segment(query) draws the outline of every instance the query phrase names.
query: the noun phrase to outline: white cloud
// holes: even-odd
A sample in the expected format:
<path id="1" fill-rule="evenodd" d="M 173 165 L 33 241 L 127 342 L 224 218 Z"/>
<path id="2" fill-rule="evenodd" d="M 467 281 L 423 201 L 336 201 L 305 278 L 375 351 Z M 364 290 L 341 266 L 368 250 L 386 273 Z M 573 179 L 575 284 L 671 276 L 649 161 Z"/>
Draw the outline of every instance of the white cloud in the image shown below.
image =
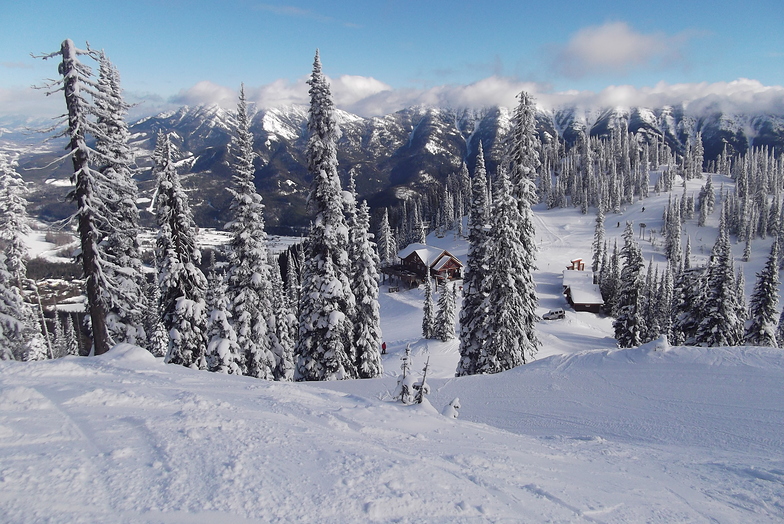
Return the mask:
<path id="1" fill-rule="evenodd" d="M 441 107 L 477 109 L 495 106 L 514 107 L 518 93 L 523 90 L 528 91 L 540 106 L 546 109 L 570 106 L 586 109 L 614 107 L 656 107 L 685 104 L 687 110 L 696 114 L 712 108 L 728 113 L 784 115 L 784 86 L 764 86 L 758 80 L 740 79 L 728 82 L 670 84 L 661 82 L 653 86 L 639 88 L 629 85 L 612 85 L 598 92 L 586 91 L 553 91 L 548 85 L 521 81 L 510 77 L 491 76 L 469 85 L 443 85 L 425 89 L 395 89 L 375 78 L 345 75 L 330 82 L 336 107 L 364 117 L 385 115 L 411 106 L 426 105 Z M 126 92 L 126 101 L 134 103 L 129 120 L 156 113 L 182 105 L 217 104 L 226 109 L 236 109 L 238 91 L 203 80 L 166 101 L 157 95 Z M 17 120 L 56 117 L 65 112 L 64 103 L 59 92 L 47 97 L 42 91 L 30 89 L 0 90 L 0 118 L 13 118 Z M 307 76 L 293 82 L 283 78 L 262 86 L 246 86 L 246 97 L 260 109 L 309 104 Z"/>
<path id="2" fill-rule="evenodd" d="M 661 82 L 652 87 L 636 88 L 628 85 L 610 86 L 597 93 L 587 91 L 566 93 L 545 94 L 541 97 L 549 102 L 550 107 L 569 105 L 585 108 L 628 107 L 658 107 L 683 104 L 688 112 L 698 115 L 712 108 L 726 113 L 745 114 L 773 114 L 784 115 L 784 86 L 766 86 L 756 80 L 742 78 L 731 82 L 670 84 Z"/>
<path id="3" fill-rule="evenodd" d="M 259 108 L 264 109 L 308 103 L 308 86 L 305 82 L 305 77 L 300 80 L 293 83 L 285 79 L 279 79 L 269 84 L 253 88 L 246 86 L 246 95 L 249 101 L 254 102 Z"/>
<path id="4" fill-rule="evenodd" d="M 578 30 L 565 45 L 554 47 L 552 55 L 552 64 L 556 71 L 567 77 L 578 78 L 593 74 L 614 73 L 624 73 L 635 68 L 664 66 L 682 60 L 682 49 L 689 37 L 685 34 L 671 36 L 660 32 L 645 34 L 637 32 L 624 22 L 609 22 L 599 26 L 591 26 Z"/>
<path id="5" fill-rule="evenodd" d="M 214 104 L 227 108 L 236 106 L 237 100 L 237 95 L 235 90 L 215 84 L 209 81 L 201 81 L 191 87 L 182 90 L 171 99 L 173 103 L 185 105 L 198 105 L 203 104 L 210 105 Z"/>
<path id="6" fill-rule="evenodd" d="M 730 82 L 669 84 L 662 81 L 653 86 L 639 88 L 629 85 L 612 85 L 598 92 L 588 91 L 568 91 L 554 92 L 548 85 L 522 81 L 508 77 L 491 76 L 469 85 L 443 85 L 425 89 L 395 89 L 371 77 L 351 76 L 346 75 L 329 82 L 336 107 L 361 116 L 368 117 L 384 115 L 416 105 L 477 109 L 495 106 L 514 107 L 517 102 L 516 97 L 523 89 L 531 94 L 539 106 L 548 109 L 569 106 L 591 109 L 614 107 L 656 107 L 685 104 L 687 109 L 698 113 L 711 106 L 726 112 L 753 114 L 768 113 L 784 115 L 784 86 L 766 86 L 756 80 L 740 79 Z M 246 87 L 247 99 L 261 109 L 295 105 L 307 105 L 309 101 L 307 77 L 294 82 L 283 79 L 258 87 Z M 216 103 L 227 109 L 236 108 L 237 94 L 235 90 L 207 82 L 201 82 L 182 92 L 171 102 L 195 105 Z M 153 101 L 150 106 L 156 109 L 160 105 Z"/>

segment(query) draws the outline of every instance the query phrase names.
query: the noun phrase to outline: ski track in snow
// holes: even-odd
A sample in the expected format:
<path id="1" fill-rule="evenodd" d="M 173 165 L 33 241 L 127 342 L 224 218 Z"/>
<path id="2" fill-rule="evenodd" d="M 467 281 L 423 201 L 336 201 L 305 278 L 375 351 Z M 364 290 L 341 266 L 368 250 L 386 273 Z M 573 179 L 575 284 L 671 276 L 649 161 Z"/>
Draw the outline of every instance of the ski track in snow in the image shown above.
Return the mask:
<path id="1" fill-rule="evenodd" d="M 784 351 L 765 348 L 671 348 L 659 341 L 631 350 L 618 350 L 612 337 L 612 318 L 569 310 L 561 292 L 561 272 L 572 258 L 582 257 L 588 264 L 595 217 L 573 209 L 543 210 L 536 207 L 539 270 L 535 273 L 540 313 L 564 306 L 567 318 L 537 324 L 542 346 L 534 362 L 498 375 L 454 378 L 460 343 L 421 339 L 422 289 L 391 293 L 381 285 L 382 328 L 388 349 L 381 379 L 285 385 L 167 366 L 141 349 L 121 345 L 105 356 L 30 363 L 0 362 L 0 523 L 56 523 L 433 522 L 653 522 L 784 522 Z M 405 407 L 391 400 L 406 344 L 411 345 L 415 374 L 431 359 L 429 403 Z M 658 228 L 667 193 L 628 207 L 621 216 L 607 214 L 607 239 L 620 238 L 624 220 L 646 221 L 649 231 Z M 716 229 L 687 226 L 697 261 L 712 245 Z M 466 243 L 448 235 L 427 240 L 464 258 Z M 437 412 L 458 396 L 462 406 L 458 420 L 444 418 Z M 748 292 L 764 259 L 744 263 Z M 646 260 L 663 261 L 655 242 L 640 242 Z M 766 254 L 770 239 L 754 248 Z"/>

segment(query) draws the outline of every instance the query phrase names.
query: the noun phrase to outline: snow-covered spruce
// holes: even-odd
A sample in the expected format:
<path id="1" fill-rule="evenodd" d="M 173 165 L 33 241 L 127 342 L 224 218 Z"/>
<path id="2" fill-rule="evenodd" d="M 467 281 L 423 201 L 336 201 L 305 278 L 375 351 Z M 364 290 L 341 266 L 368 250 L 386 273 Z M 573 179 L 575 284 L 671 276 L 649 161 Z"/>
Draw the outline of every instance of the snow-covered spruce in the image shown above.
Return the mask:
<path id="1" fill-rule="evenodd" d="M 156 242 L 156 255 L 158 263 L 158 283 L 160 287 L 161 312 L 163 325 L 168 335 L 168 345 L 165 362 L 203 369 L 207 366 L 203 354 L 207 345 L 206 334 L 207 312 L 204 298 L 207 282 L 198 265 L 201 259 L 201 252 L 195 242 L 195 226 L 185 191 L 182 187 L 172 156 L 172 146 L 168 135 L 160 131 L 154 155 L 154 171 L 158 182 L 155 207 L 159 230 Z"/>
<path id="2" fill-rule="evenodd" d="M 455 338 L 455 318 L 456 296 L 456 286 L 452 283 L 445 282 L 438 303 L 438 310 L 435 321 L 435 337 L 443 342 L 446 342 Z"/>
<path id="3" fill-rule="evenodd" d="M 378 257 L 375 244 L 372 240 L 369 232 L 370 220 L 368 204 L 364 201 L 356 207 L 350 233 L 351 241 L 349 252 L 352 282 L 351 287 L 355 297 L 356 305 L 353 321 L 354 335 L 354 361 L 358 378 L 374 378 L 380 376 L 383 372 L 381 357 L 382 334 L 380 324 Z M 351 182 L 351 199 L 356 200 L 356 193 Z"/>
<path id="4" fill-rule="evenodd" d="M 355 298 L 350 286 L 348 248 L 349 234 L 344 215 L 342 190 L 337 170 L 337 143 L 339 131 L 335 117 L 329 86 L 322 71 L 319 53 L 317 51 L 309 83 L 310 102 L 307 149 L 308 169 L 313 179 L 308 200 L 312 221 L 303 270 L 299 314 L 299 336 L 296 348 L 298 358 L 295 380 L 325 380 L 355 378 L 358 374 L 351 357 L 354 353 L 352 317 L 356 307 Z"/>
<path id="5" fill-rule="evenodd" d="M 488 293 L 486 275 L 488 268 L 486 256 L 488 229 L 488 202 L 486 172 L 482 143 L 480 142 L 473 182 L 472 199 L 468 223 L 468 249 L 463 286 L 463 302 L 460 314 L 460 350 L 461 358 L 456 372 L 457 376 L 476 374 L 476 368 L 486 334 L 484 322 L 486 315 L 484 308 L 487 307 L 486 298 Z"/>
<path id="6" fill-rule="evenodd" d="M 230 207 L 232 219 L 225 227 L 233 235 L 228 248 L 229 267 L 227 277 L 228 286 L 227 293 L 232 320 L 240 349 L 236 363 L 246 375 L 270 380 L 274 378 L 275 359 L 269 327 L 272 316 L 272 288 L 266 243 L 266 236 L 262 199 L 256 190 L 254 161 L 253 138 L 250 132 L 248 111 L 243 87 L 241 87 L 236 117 L 236 129 L 233 141 L 234 154 L 233 167 L 233 187 L 229 189 L 233 197 Z"/>
<path id="7" fill-rule="evenodd" d="M 636 241 L 632 223 L 628 221 L 623 235 L 624 245 L 619 255 L 624 259 L 621 275 L 617 306 L 619 312 L 613 324 L 616 338 L 620 347 L 625 348 L 635 347 L 641 344 L 643 340 L 643 303 L 644 283 L 642 272 L 644 264 L 639 246 Z"/>
<path id="8" fill-rule="evenodd" d="M 778 264 L 779 248 L 778 241 L 774 240 L 771 246 L 770 254 L 762 271 L 757 274 L 757 278 L 750 302 L 749 317 L 745 327 L 744 343 L 748 345 L 778 347 L 779 343 L 784 341 L 777 341 L 776 330 L 779 280 L 778 275 Z"/>
<path id="9" fill-rule="evenodd" d="M 129 143 L 130 135 L 125 119 L 128 107 L 124 100 L 118 71 L 102 51 L 99 56 L 99 73 L 95 100 L 96 126 L 100 132 L 96 135 L 95 156 L 101 177 L 98 181 L 98 193 L 105 202 L 107 223 L 103 227 L 105 236 L 99 247 L 106 262 L 104 268 L 107 281 L 112 284 L 104 290 L 107 307 L 107 327 L 110 339 L 114 343 L 126 342 L 146 347 L 148 337 L 144 330 L 144 313 L 148 307 L 139 246 L 139 214 L 136 204 L 138 191 L 134 178 L 134 157 Z"/>
<path id="10" fill-rule="evenodd" d="M 723 205 L 718 237 L 712 251 L 711 260 L 707 269 L 707 288 L 706 299 L 701 308 L 700 321 L 695 334 L 695 344 L 702 346 L 730 346 L 739 345 L 743 340 L 744 326 L 746 313 L 741 304 L 741 299 L 738 295 L 732 253 L 726 226 L 726 206 Z"/>
<path id="11" fill-rule="evenodd" d="M 422 325 L 422 337 L 425 339 L 432 339 L 436 337 L 435 333 L 436 323 L 436 312 L 433 297 L 433 289 L 431 277 L 427 276 L 424 283 L 424 299 Z"/>
<path id="12" fill-rule="evenodd" d="M 206 369 L 213 372 L 232 374 L 241 374 L 241 370 L 238 364 L 240 360 L 240 348 L 237 342 L 237 337 L 231 322 L 231 315 L 224 276 L 215 269 L 214 264 L 208 280 L 208 286 L 205 300 L 208 312 L 207 327 L 207 337 L 208 343 L 205 354 Z"/>
<path id="13" fill-rule="evenodd" d="M 493 206 L 492 229 L 489 237 L 487 253 L 488 260 L 503 260 L 504 264 L 492 264 L 487 274 L 488 292 L 484 306 L 487 334 L 476 367 L 476 373 L 498 373 L 526 363 L 532 359 L 538 349 L 538 339 L 533 331 L 535 315 L 536 299 L 529 267 L 530 254 L 520 242 L 520 226 L 522 222 L 516 200 L 512 195 L 508 176 L 503 168 L 499 173 L 499 178 L 495 193 L 496 199 Z"/>

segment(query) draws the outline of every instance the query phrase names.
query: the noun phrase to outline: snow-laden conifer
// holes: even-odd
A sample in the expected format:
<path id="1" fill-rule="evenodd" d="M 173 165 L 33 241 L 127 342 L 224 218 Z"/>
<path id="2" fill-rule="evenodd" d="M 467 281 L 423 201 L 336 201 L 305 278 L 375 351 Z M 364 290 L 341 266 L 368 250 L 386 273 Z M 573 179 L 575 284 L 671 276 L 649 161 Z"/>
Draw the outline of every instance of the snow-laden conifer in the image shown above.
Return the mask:
<path id="1" fill-rule="evenodd" d="M 63 321 L 64 323 L 65 351 L 65 355 L 74 356 L 79 355 L 79 349 L 78 334 L 75 328 L 75 317 L 69 314 L 65 316 Z"/>
<path id="2" fill-rule="evenodd" d="M 636 347 L 642 343 L 644 333 L 643 304 L 644 280 L 642 274 L 642 269 L 644 265 L 640 249 L 636 241 L 634 231 L 631 222 L 627 222 L 626 228 L 623 234 L 624 242 L 620 255 L 623 259 L 617 305 L 618 313 L 617 317 L 613 324 L 616 338 L 620 347 L 625 348 Z"/>
<path id="3" fill-rule="evenodd" d="M 0 343 L 2 347 L 0 358 L 26 359 L 27 355 L 34 353 L 41 353 L 40 349 L 48 346 L 40 329 L 40 319 L 30 304 L 23 299 L 23 291 L 27 281 L 26 268 L 26 259 L 28 252 L 25 236 L 30 232 L 27 214 L 26 185 L 14 166 L 17 164 L 4 153 L 0 153 L 0 239 L 3 245 L 2 255 L 3 263 L 0 270 L 4 272 L 0 284 L 3 288 L 0 307 L 0 314 L 9 316 L 0 321 L 3 325 L 4 334 Z M 43 351 L 44 359 L 49 351 Z"/>
<path id="4" fill-rule="evenodd" d="M 294 376 L 294 342 L 296 334 L 296 318 L 290 310 L 288 299 L 284 291 L 279 264 L 272 257 L 270 266 L 272 293 L 272 314 L 268 321 L 268 330 L 272 345 L 271 349 L 275 359 L 275 365 L 273 371 L 273 379 L 279 381 L 292 381 Z"/>
<path id="5" fill-rule="evenodd" d="M 201 260 L 201 252 L 195 241 L 195 226 L 186 193 L 182 187 L 172 156 L 172 146 L 168 135 L 161 132 L 158 137 L 154 158 L 154 171 L 158 182 L 155 203 L 157 222 L 159 229 L 156 241 L 156 255 L 158 262 L 158 283 L 160 287 L 162 323 L 168 334 L 168 345 L 165 362 L 203 369 L 206 364 L 204 358 L 207 343 L 206 334 L 207 311 L 204 297 L 207 281 L 198 266 Z"/>
<path id="6" fill-rule="evenodd" d="M 267 237 L 264 224 L 262 197 L 256 192 L 253 141 L 244 90 L 241 86 L 236 118 L 236 129 L 233 141 L 234 156 L 233 169 L 233 187 L 228 189 L 233 197 L 230 207 L 232 219 L 225 227 L 233 235 L 228 250 L 229 267 L 227 276 L 229 305 L 242 359 L 239 363 L 245 374 L 259 378 L 272 379 L 275 362 L 269 330 L 269 323 L 272 316 L 272 288 L 266 243 Z"/>
<path id="7" fill-rule="evenodd" d="M 388 209 L 384 207 L 384 209 L 378 231 L 378 247 L 381 267 L 394 264 L 396 260 L 397 244 L 390 226 L 389 219 Z"/>
<path id="8" fill-rule="evenodd" d="M 337 142 L 339 134 L 329 87 L 321 68 L 320 56 L 317 51 L 309 83 L 310 102 L 307 150 L 308 170 L 313 178 L 308 203 L 312 218 L 310 233 L 302 276 L 302 287 L 299 311 L 299 334 L 296 351 L 298 358 L 295 379 L 300 380 L 324 380 L 353 378 L 357 376 L 351 356 L 353 352 L 353 328 L 350 316 L 356 306 L 354 296 L 350 288 L 348 250 L 349 233 L 344 216 L 344 200 L 337 169 Z"/>
<path id="9" fill-rule="evenodd" d="M 0 238 L 4 242 L 5 262 L 6 266 L 11 275 L 11 281 L 17 288 L 22 289 L 26 274 L 26 259 L 28 251 L 25 235 L 30 233 L 27 214 L 27 201 L 25 197 L 27 188 L 21 176 L 16 170 L 16 162 L 4 153 L 0 152 Z"/>
<path id="10" fill-rule="evenodd" d="M 600 270 L 600 265 L 603 255 L 603 249 L 605 242 L 605 225 L 604 227 L 605 216 L 602 207 L 599 205 L 595 222 L 594 237 L 592 245 L 592 251 L 593 255 L 592 262 L 592 271 L 596 273 Z"/>
<path id="11" fill-rule="evenodd" d="M 492 216 L 492 228 L 488 241 L 487 258 L 489 262 L 487 277 L 488 294 L 485 301 L 487 337 L 477 365 L 476 373 L 495 373 L 507 370 L 530 361 L 537 352 L 539 342 L 534 331 L 536 299 L 533 280 L 528 265 L 531 255 L 528 247 L 520 242 L 520 225 L 523 221 L 516 200 L 512 195 L 510 182 L 505 170 L 499 171 Z"/>
<path id="12" fill-rule="evenodd" d="M 73 217 L 77 222 L 81 248 L 77 257 L 82 264 L 84 274 L 94 354 L 102 354 L 110 349 L 110 340 L 106 325 L 107 302 L 105 290 L 109 287 L 104 270 L 105 263 L 98 247 L 103 235 L 99 227 L 108 221 L 107 212 L 99 193 L 99 181 L 103 176 L 90 166 L 93 152 L 87 144 L 87 133 L 97 138 L 101 132 L 90 118 L 93 112 L 88 95 L 99 96 L 90 68 L 80 61 L 79 56 L 88 55 L 89 51 L 77 49 L 72 40 L 68 39 L 62 42 L 60 50 L 42 58 L 60 57 L 59 72 L 63 79 L 52 85 L 49 94 L 60 90 L 64 93 L 67 111 L 67 128 L 63 133 L 69 140 L 68 149 L 72 158 L 73 168 L 71 180 L 75 187 L 69 194 L 69 198 L 77 204 L 77 210 Z"/>
<path id="13" fill-rule="evenodd" d="M 480 142 L 473 182 L 472 199 L 468 221 L 468 248 L 463 287 L 463 300 L 460 316 L 460 351 L 461 357 L 456 372 L 457 376 L 469 375 L 477 373 L 477 366 L 487 333 L 485 324 L 486 318 L 487 276 L 488 265 L 486 257 L 488 230 L 487 178 L 482 143 Z"/>
<path id="14" fill-rule="evenodd" d="M 378 259 L 375 246 L 368 231 L 370 225 L 369 208 L 364 200 L 356 209 L 354 222 L 352 226 L 350 255 L 351 265 L 352 290 L 355 296 L 356 304 L 354 319 L 354 344 L 355 364 L 359 378 L 375 378 L 383 373 L 380 350 L 382 341 L 382 336 L 380 323 Z"/>
<path id="15" fill-rule="evenodd" d="M 779 284 L 778 271 L 778 243 L 775 239 L 772 244 L 770 254 L 762 271 L 757 274 L 757 278 L 750 302 L 749 309 L 749 320 L 746 324 L 745 329 L 744 342 L 748 345 L 777 347 L 776 329 L 777 319 L 778 289 Z"/>
<path id="16" fill-rule="evenodd" d="M 423 339 L 432 339 L 436 337 L 436 312 L 433 297 L 433 293 L 432 282 L 429 276 L 426 276 L 424 284 L 424 302 L 423 309 L 422 332 Z"/>
<path id="17" fill-rule="evenodd" d="M 702 346 L 732 346 L 739 345 L 743 339 L 745 314 L 742 310 L 740 300 L 737 294 L 736 278 L 731 248 L 725 224 L 725 211 L 723 208 L 719 229 L 719 234 L 713 248 L 707 272 L 707 285 L 706 300 L 702 307 L 701 320 L 695 335 L 695 344 Z"/>
<path id="18" fill-rule="evenodd" d="M 206 369 L 213 372 L 232 374 L 241 374 L 241 369 L 239 365 L 241 355 L 236 334 L 230 320 L 231 313 L 229 307 L 229 302 L 226 292 L 227 287 L 225 281 L 224 276 L 213 267 L 209 278 L 207 291 L 205 299 L 208 311 L 207 328 L 207 337 L 208 343 L 205 354 Z"/>
<path id="19" fill-rule="evenodd" d="M 103 226 L 105 236 L 99 247 L 106 262 L 104 270 L 109 286 L 104 290 L 107 307 L 107 327 L 111 341 L 143 345 L 148 341 L 144 329 L 144 313 L 148 307 L 145 294 L 139 243 L 139 214 L 136 204 L 138 190 L 133 177 L 133 155 L 129 143 L 130 135 L 125 119 L 128 107 L 123 98 L 118 71 L 104 54 L 99 53 L 98 95 L 95 100 L 96 125 L 100 132 L 96 136 L 96 162 L 102 175 L 97 185 L 101 197 L 105 203 L 107 224 Z"/>
<path id="20" fill-rule="evenodd" d="M 438 302 L 438 309 L 435 321 L 435 330 L 434 337 L 444 342 L 446 342 L 455 338 L 455 319 L 456 297 L 456 286 L 452 283 L 445 283 Z"/>

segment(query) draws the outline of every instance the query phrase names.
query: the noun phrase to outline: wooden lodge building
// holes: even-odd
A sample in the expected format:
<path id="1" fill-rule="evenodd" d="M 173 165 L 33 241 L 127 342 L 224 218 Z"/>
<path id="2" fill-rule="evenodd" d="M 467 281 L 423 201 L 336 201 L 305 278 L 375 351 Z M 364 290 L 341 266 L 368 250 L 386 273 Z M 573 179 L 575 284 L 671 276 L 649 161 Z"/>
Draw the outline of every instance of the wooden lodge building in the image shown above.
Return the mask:
<path id="1" fill-rule="evenodd" d="M 436 279 L 437 283 L 442 283 L 462 278 L 463 268 L 462 262 L 448 251 L 428 245 L 415 243 L 408 246 L 398 253 L 399 263 L 394 265 L 381 268 L 382 273 L 407 284 L 411 287 L 417 286 L 424 281 L 427 275 Z"/>
<path id="2" fill-rule="evenodd" d="M 604 302 L 599 286 L 594 283 L 594 276 L 592 271 L 584 271 L 585 265 L 582 259 L 576 259 L 571 261 L 571 265 L 566 268 L 563 272 L 563 292 L 568 302 L 575 311 L 585 311 L 595 313 L 600 313 Z"/>

